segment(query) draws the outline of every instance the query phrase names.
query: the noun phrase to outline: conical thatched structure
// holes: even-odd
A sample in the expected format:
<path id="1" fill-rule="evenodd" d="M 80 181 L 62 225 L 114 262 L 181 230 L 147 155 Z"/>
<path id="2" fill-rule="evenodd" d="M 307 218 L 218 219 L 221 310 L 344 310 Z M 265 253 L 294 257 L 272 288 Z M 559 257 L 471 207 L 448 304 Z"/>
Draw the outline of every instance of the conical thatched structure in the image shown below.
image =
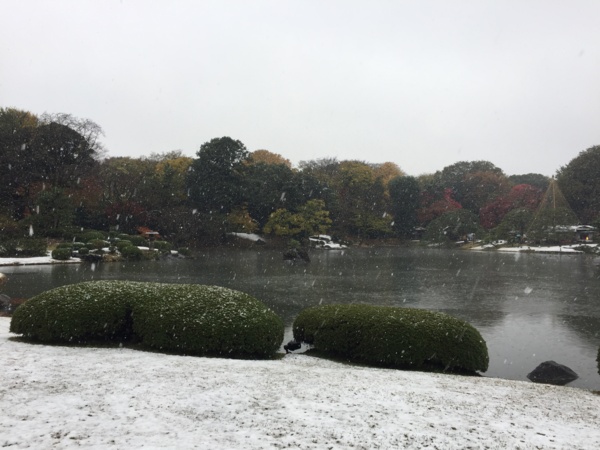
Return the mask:
<path id="1" fill-rule="evenodd" d="M 545 241 L 549 243 L 557 243 L 570 238 L 573 233 L 571 227 L 579 224 L 579 220 L 569 205 L 566 199 L 559 188 L 557 181 L 553 178 L 550 182 L 549 186 L 543 198 L 527 231 L 527 235 L 529 239 L 537 242 Z"/>

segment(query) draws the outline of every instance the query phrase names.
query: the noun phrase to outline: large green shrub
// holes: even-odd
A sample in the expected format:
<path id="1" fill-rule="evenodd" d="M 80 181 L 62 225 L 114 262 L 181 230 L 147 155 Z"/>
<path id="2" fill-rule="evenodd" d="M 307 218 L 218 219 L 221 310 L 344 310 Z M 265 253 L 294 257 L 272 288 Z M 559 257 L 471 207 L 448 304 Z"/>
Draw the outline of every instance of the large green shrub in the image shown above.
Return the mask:
<path id="1" fill-rule="evenodd" d="M 138 261 L 144 259 L 144 255 L 142 251 L 137 247 L 132 245 L 128 245 L 120 249 L 120 252 L 123 257 L 127 260 L 134 261 Z"/>
<path id="2" fill-rule="evenodd" d="M 169 242 L 160 240 L 158 240 L 153 243 L 153 247 L 163 253 L 167 252 L 171 252 L 172 246 Z"/>
<path id="3" fill-rule="evenodd" d="M 102 239 L 93 239 L 89 241 L 88 241 L 86 245 L 88 247 L 92 249 L 95 249 L 100 250 L 109 245 L 110 244 L 106 241 Z"/>
<path id="4" fill-rule="evenodd" d="M 134 309 L 134 331 L 144 343 L 154 348 L 172 350 L 189 354 L 210 354 L 230 356 L 267 356 L 275 353 L 283 340 L 284 325 L 280 318 L 262 303 L 245 293 L 215 286 L 207 286 L 172 284 L 161 285 L 159 294 L 137 304 Z"/>
<path id="5" fill-rule="evenodd" d="M 11 331 L 30 339 L 46 342 L 70 342 L 79 343 L 97 340 L 123 340 L 127 338 L 126 328 L 129 306 L 127 299 L 133 289 L 128 283 L 116 281 L 109 282 L 101 281 L 83 283 L 64 286 L 41 293 L 24 303 L 15 310 L 10 326 Z"/>
<path id="6" fill-rule="evenodd" d="M 106 234 L 100 231 L 96 231 L 92 230 L 80 234 L 78 237 L 80 241 L 84 242 L 88 242 L 92 240 L 103 240 L 106 238 Z"/>
<path id="7" fill-rule="evenodd" d="M 143 236 L 139 235 L 130 235 L 126 238 L 131 241 L 134 246 L 148 246 L 148 242 Z"/>
<path id="8" fill-rule="evenodd" d="M 100 340 L 121 341 L 133 338 L 152 348 L 186 354 L 203 355 L 217 355 L 229 357 L 270 357 L 276 352 L 283 338 L 284 325 L 280 318 L 259 301 L 244 293 L 214 286 L 149 283 L 118 281 L 96 281 L 60 287 L 43 293 L 27 301 L 14 312 L 10 327 L 11 331 L 30 339 L 46 342 L 70 342 L 81 343 Z"/>
<path id="9" fill-rule="evenodd" d="M 54 249 L 51 254 L 52 258 L 56 260 L 67 260 L 71 259 L 72 251 L 70 247 L 59 247 L 55 249 Z"/>
<path id="10" fill-rule="evenodd" d="M 340 356 L 354 361 L 391 367 L 423 369 L 438 368 L 446 370 L 487 371 L 489 359 L 486 343 L 478 331 L 467 322 L 442 313 L 418 309 L 351 304 L 352 305 L 329 305 L 310 308 L 303 310 L 296 319 L 293 326 L 294 339 L 313 345 L 315 349 L 334 356 Z"/>
<path id="11" fill-rule="evenodd" d="M 116 242 L 116 246 L 119 251 L 126 247 L 131 246 L 133 245 L 131 241 L 129 240 L 120 240 Z"/>

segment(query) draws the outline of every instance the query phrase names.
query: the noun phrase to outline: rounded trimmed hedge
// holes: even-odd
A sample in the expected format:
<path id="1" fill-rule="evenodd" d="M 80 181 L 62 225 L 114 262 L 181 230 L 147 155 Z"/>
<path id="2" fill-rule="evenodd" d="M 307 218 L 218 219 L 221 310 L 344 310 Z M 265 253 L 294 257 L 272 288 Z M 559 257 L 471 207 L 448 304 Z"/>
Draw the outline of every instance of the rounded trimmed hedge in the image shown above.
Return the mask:
<path id="1" fill-rule="evenodd" d="M 117 248 L 120 252 L 123 248 L 130 246 L 133 246 L 132 242 L 129 240 L 120 240 L 118 241 L 115 244 Z"/>
<path id="2" fill-rule="evenodd" d="M 93 239 L 89 241 L 88 241 L 86 245 L 88 247 L 90 247 L 94 249 L 100 250 L 109 245 L 109 242 L 102 239 Z"/>
<path id="3" fill-rule="evenodd" d="M 137 246 L 129 245 L 119 249 L 120 252 L 123 258 L 133 261 L 138 261 L 143 259 L 144 255 L 141 249 L 140 250 Z"/>
<path id="4" fill-rule="evenodd" d="M 229 355 L 233 357 L 250 356 L 271 356 L 277 351 L 283 339 L 284 326 L 282 320 L 261 302 L 247 294 L 222 287 L 172 284 L 163 284 L 160 289 L 160 294 L 137 304 L 134 311 L 134 332 L 146 344 L 154 348 L 180 351 L 191 354 L 206 354 Z"/>
<path id="5" fill-rule="evenodd" d="M 273 356 L 283 340 L 284 326 L 282 320 L 261 302 L 247 294 L 229 289 L 214 286 L 117 281 L 94 281 L 60 287 L 43 293 L 27 301 L 16 309 L 11 320 L 10 331 L 22 335 L 26 338 L 44 342 L 83 343 L 97 341 L 113 341 L 120 342 L 133 339 L 155 349 L 183 354 L 265 358 Z"/>
<path id="6" fill-rule="evenodd" d="M 72 251 L 71 247 L 58 247 L 51 252 L 51 257 L 56 260 L 68 260 L 70 259 L 72 255 Z"/>
<path id="7" fill-rule="evenodd" d="M 129 235 L 126 239 L 131 241 L 134 246 L 148 246 L 148 241 L 143 236 L 139 235 Z"/>
<path id="8" fill-rule="evenodd" d="M 312 345 L 317 350 L 329 355 L 343 357 L 358 362 L 397 368 L 459 370 L 471 372 L 487 371 L 489 359 L 486 343 L 478 331 L 468 323 L 443 313 L 429 311 L 420 309 L 351 304 L 349 305 L 329 305 L 313 307 L 301 311 L 293 325 L 294 339 Z"/>
<path id="9" fill-rule="evenodd" d="M 105 233 L 98 231 L 94 230 L 90 230 L 85 232 L 81 233 L 77 236 L 79 241 L 86 242 L 93 240 L 104 240 L 106 237 Z"/>
<path id="10" fill-rule="evenodd" d="M 125 329 L 128 313 L 128 298 L 136 287 L 135 285 L 128 286 L 125 282 L 87 282 L 64 286 L 41 293 L 22 304 L 14 312 L 10 326 L 10 331 L 22 335 L 26 338 L 44 342 L 68 342 L 81 343 L 98 340 L 112 340 L 121 341 L 129 339 L 132 334 Z"/>
<path id="11" fill-rule="evenodd" d="M 161 240 L 158 240 L 153 243 L 153 247 L 158 250 L 164 253 L 165 252 L 170 252 L 172 248 L 172 246 L 169 242 Z"/>

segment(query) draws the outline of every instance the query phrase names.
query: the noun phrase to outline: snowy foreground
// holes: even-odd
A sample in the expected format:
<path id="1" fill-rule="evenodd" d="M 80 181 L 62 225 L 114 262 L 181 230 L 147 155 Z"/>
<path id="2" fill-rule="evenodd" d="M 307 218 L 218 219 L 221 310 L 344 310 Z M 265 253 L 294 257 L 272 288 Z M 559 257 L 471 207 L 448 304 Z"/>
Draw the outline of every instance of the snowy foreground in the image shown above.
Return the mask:
<path id="1" fill-rule="evenodd" d="M 50 346 L 20 342 L 8 332 L 10 318 L 0 318 L 0 447 L 45 449 L 50 448 L 69 448 L 126 449 L 130 448 L 269 449 L 274 448 L 317 449 L 436 448 L 440 449 L 491 448 L 600 449 L 600 396 L 584 390 L 505 380 L 354 367 L 302 355 L 288 355 L 279 361 L 248 361 L 166 355 L 122 348 L 91 348 Z"/>

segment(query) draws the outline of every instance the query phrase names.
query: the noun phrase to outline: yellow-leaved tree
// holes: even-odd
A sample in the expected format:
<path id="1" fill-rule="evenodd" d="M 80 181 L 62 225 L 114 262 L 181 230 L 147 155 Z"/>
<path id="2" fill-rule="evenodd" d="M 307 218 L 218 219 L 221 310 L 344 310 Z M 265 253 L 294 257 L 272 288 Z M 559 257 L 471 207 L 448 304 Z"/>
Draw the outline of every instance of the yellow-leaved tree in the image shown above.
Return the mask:
<path id="1" fill-rule="evenodd" d="M 266 234 L 274 234 L 278 236 L 291 237 L 307 238 L 312 235 L 323 234 L 327 232 L 332 222 L 329 216 L 329 212 L 325 209 L 325 204 L 323 200 L 317 199 L 313 199 L 298 208 L 297 212 L 291 212 L 286 209 L 279 209 L 271 214 L 269 220 L 263 229 Z"/>

